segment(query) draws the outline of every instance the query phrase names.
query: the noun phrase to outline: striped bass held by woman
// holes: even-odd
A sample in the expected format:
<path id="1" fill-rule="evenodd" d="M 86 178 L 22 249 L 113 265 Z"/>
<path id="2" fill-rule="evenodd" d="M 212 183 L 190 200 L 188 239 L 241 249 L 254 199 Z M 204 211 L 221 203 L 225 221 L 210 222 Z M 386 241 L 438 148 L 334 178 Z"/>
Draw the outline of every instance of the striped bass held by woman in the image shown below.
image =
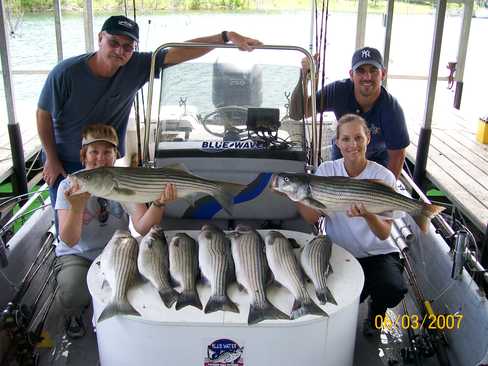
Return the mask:
<path id="1" fill-rule="evenodd" d="M 214 197 L 226 211 L 230 213 L 233 203 L 233 197 L 246 187 L 243 185 L 226 182 L 210 180 L 193 175 L 180 165 L 161 168 L 108 167 L 79 171 L 69 176 L 70 180 L 81 188 L 79 192 L 88 192 L 95 196 L 122 202 L 135 202 L 139 203 L 150 202 L 158 198 L 164 186 L 170 182 L 177 187 L 177 198 L 183 198 L 193 203 L 198 195 L 202 194 Z"/>
<path id="2" fill-rule="evenodd" d="M 274 174 L 272 179 L 271 188 L 286 195 L 292 200 L 313 208 L 325 214 L 335 212 L 346 212 L 354 204 L 362 203 L 369 212 L 391 218 L 399 217 L 397 211 L 402 211 L 411 215 L 423 232 L 427 231 L 430 219 L 440 213 L 444 207 L 426 203 L 404 196 L 385 184 L 374 180 L 335 176 L 319 176 L 302 173 L 293 174 L 287 173 Z"/>

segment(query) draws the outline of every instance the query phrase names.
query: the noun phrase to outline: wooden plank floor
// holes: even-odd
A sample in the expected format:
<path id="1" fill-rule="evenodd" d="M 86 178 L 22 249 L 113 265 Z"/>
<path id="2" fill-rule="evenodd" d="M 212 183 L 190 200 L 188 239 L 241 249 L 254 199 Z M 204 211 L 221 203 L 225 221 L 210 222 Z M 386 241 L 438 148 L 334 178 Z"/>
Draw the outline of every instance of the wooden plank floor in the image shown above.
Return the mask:
<path id="1" fill-rule="evenodd" d="M 446 195 L 482 232 L 486 232 L 488 220 L 488 145 L 479 144 L 476 140 L 476 128 L 473 128 L 473 122 L 467 121 L 458 113 L 451 110 L 446 112 L 433 123 L 431 141 L 428 158 L 426 175 L 435 185 L 443 191 Z M 407 151 L 407 158 L 411 161 L 415 161 L 420 123 L 408 120 L 411 143 Z"/>

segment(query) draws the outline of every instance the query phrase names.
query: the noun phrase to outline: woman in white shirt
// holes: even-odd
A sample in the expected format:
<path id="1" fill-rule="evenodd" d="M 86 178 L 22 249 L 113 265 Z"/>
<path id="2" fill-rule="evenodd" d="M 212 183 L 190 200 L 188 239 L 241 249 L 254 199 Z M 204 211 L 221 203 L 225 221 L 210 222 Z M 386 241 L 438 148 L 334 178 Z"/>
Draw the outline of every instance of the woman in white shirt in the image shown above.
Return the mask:
<path id="1" fill-rule="evenodd" d="M 375 333 L 375 324 L 379 325 L 384 317 L 387 308 L 394 307 L 401 301 L 408 290 L 402 275 L 403 267 L 399 259 L 399 249 L 389 238 L 392 221 L 369 212 L 362 203 L 352 204 L 347 213 L 336 212 L 326 215 L 324 222 L 325 233 L 330 236 L 333 242 L 347 250 L 357 258 L 363 269 L 365 277 L 365 282 L 360 300 L 361 302 L 370 296 L 368 317 L 365 321 L 363 331 L 365 335 L 371 335 Z M 325 176 L 343 176 L 358 179 L 369 179 L 380 180 L 390 187 L 395 188 L 396 180 L 392 172 L 377 163 L 367 160 L 366 155 L 366 148 L 371 139 L 370 132 L 364 119 L 358 115 L 348 114 L 340 118 L 337 125 L 336 144 L 342 154 L 343 158 L 322 163 L 317 170 L 316 175 Z M 305 220 L 311 223 L 316 223 L 321 214 L 317 211 L 307 206 L 298 203 L 298 208 Z"/>

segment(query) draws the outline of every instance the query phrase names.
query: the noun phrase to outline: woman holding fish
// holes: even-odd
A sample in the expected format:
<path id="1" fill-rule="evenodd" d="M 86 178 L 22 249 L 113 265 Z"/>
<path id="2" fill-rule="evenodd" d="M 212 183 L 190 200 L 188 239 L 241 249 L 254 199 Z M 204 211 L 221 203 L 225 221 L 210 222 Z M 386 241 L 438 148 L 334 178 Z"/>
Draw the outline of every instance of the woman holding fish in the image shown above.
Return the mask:
<path id="1" fill-rule="evenodd" d="M 402 299 L 407 291 L 402 273 L 403 269 L 399 259 L 399 250 L 393 242 L 388 239 L 391 229 L 392 221 L 376 214 L 369 212 L 364 204 L 357 201 L 345 212 L 335 211 L 325 213 L 324 225 L 326 233 L 334 242 L 347 250 L 357 258 L 363 269 L 365 276 L 365 283 L 360 298 L 361 302 L 371 296 L 368 317 L 365 321 L 363 330 L 366 335 L 372 335 L 374 331 L 375 317 L 379 315 L 383 318 L 387 308 L 396 306 Z M 316 175 L 321 176 L 340 176 L 358 179 L 367 179 L 380 181 L 390 187 L 394 188 L 396 183 L 394 175 L 386 168 L 374 162 L 367 160 L 366 155 L 367 146 L 371 139 L 370 132 L 363 118 L 352 114 L 348 114 L 339 119 L 337 126 L 336 143 L 344 158 L 322 163 L 317 170 Z M 298 208 L 303 217 L 310 223 L 316 223 L 323 213 L 299 202 Z"/>
<path id="2" fill-rule="evenodd" d="M 129 230 L 129 217 L 128 210 L 118 202 L 92 196 L 88 192 L 79 193 L 80 187 L 75 183 L 70 183 L 69 178 L 61 182 L 55 207 L 59 216 L 59 242 L 56 248 L 56 271 L 58 286 L 58 298 L 65 311 L 66 317 L 65 324 L 67 335 L 73 338 L 82 337 L 85 332 L 81 316 L 82 312 L 90 303 L 90 295 L 87 288 L 86 279 L 87 272 L 91 263 L 101 252 L 116 230 Z M 82 137 L 82 148 L 80 152 L 80 159 L 86 170 L 94 169 L 98 167 L 110 167 L 114 165 L 117 155 L 118 137 L 113 127 L 106 125 L 96 124 L 85 127 Z M 153 225 L 160 223 L 164 212 L 165 203 L 176 200 L 176 188 L 171 184 L 167 184 L 164 189 L 159 199 L 154 201 L 148 208 L 145 204 L 133 204 L 130 211 L 130 215 L 134 228 L 140 235 L 145 235 Z"/>

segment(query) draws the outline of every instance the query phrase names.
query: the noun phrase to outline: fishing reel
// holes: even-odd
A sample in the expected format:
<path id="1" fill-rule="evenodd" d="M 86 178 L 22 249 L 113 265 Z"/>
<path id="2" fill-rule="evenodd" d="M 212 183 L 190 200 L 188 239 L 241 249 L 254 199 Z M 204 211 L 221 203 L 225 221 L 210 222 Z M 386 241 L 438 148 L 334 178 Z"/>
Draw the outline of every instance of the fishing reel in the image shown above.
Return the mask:
<path id="1" fill-rule="evenodd" d="M 421 333 L 413 336 L 409 341 L 409 345 L 401 349 L 400 353 L 403 360 L 405 364 L 417 363 L 420 358 L 430 358 L 435 355 L 435 351 L 434 347 L 430 338 L 427 334 Z"/>
<path id="2" fill-rule="evenodd" d="M 33 354 L 33 346 L 40 340 L 30 332 L 28 332 L 28 326 L 32 318 L 32 313 L 28 305 L 22 304 L 19 305 L 9 302 L 3 311 L 0 316 L 0 330 L 5 330 L 10 338 L 11 349 L 7 353 L 6 361 L 10 365 L 33 366 L 37 364 L 36 358 Z M 11 359 L 9 361 L 9 355 Z"/>

